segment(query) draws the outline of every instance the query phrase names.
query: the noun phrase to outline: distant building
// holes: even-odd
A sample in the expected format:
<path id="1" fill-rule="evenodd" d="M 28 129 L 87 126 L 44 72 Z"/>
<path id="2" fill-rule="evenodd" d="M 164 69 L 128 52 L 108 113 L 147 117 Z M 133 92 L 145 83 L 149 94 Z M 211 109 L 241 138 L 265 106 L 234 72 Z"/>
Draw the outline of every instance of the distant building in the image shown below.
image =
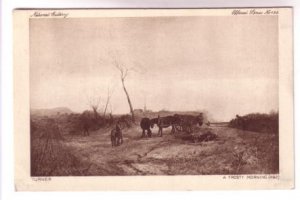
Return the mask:
<path id="1" fill-rule="evenodd" d="M 143 109 L 135 109 L 133 110 L 134 114 L 142 114 L 143 113 Z"/>
<path id="2" fill-rule="evenodd" d="M 149 110 L 145 110 L 144 113 L 150 113 L 154 111 L 147 109 Z"/>
<path id="3" fill-rule="evenodd" d="M 134 111 L 134 114 L 138 114 L 136 115 L 141 114 L 148 113 L 152 112 L 152 110 L 148 110 L 144 108 L 145 109 L 134 109 L 133 113 Z"/>

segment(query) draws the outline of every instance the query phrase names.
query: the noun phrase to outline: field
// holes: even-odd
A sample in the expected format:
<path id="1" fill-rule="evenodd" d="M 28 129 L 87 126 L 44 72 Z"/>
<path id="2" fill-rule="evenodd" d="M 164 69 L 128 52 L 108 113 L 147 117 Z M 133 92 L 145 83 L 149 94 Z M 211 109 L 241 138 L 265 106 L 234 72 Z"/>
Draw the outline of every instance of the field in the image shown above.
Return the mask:
<path id="1" fill-rule="evenodd" d="M 262 133 L 242 130 L 228 127 L 222 123 L 221 126 L 213 125 L 209 126 L 205 125 L 197 129 L 191 134 L 180 132 L 171 135 L 171 128 L 164 129 L 164 134 L 162 138 L 157 135 L 157 128 L 152 129 L 153 133 L 152 138 L 141 138 L 141 131 L 140 126 L 134 123 L 132 127 L 123 129 L 124 144 L 116 147 L 111 147 L 110 134 L 111 127 L 107 127 L 92 131 L 89 136 L 75 135 L 64 132 L 62 125 L 50 119 L 44 119 L 40 118 L 35 120 L 35 125 L 32 131 L 31 144 L 31 172 L 33 176 L 99 176 L 122 175 L 210 175 L 233 174 L 271 174 L 278 173 L 279 169 L 278 140 L 278 134 L 272 133 Z M 217 136 L 207 141 L 200 141 L 196 138 L 207 133 Z"/>

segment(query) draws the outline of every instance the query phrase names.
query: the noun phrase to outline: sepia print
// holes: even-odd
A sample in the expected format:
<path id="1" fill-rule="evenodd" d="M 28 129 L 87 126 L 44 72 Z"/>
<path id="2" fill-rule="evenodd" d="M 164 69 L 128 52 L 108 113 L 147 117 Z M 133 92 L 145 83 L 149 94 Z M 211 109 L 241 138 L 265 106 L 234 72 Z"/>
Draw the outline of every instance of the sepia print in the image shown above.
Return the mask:
<path id="1" fill-rule="evenodd" d="M 74 185 L 66 188 L 84 190 L 111 189 L 139 190 L 158 189 L 190 189 L 289 188 L 293 187 L 293 158 L 292 77 L 291 8 L 264 8 L 244 9 L 228 9 L 126 10 L 39 10 L 15 11 L 15 57 L 16 167 L 16 182 L 18 190 L 62 190 L 65 183 L 72 181 Z M 146 187 L 158 181 L 159 185 Z M 239 185 L 232 188 L 232 184 Z"/>

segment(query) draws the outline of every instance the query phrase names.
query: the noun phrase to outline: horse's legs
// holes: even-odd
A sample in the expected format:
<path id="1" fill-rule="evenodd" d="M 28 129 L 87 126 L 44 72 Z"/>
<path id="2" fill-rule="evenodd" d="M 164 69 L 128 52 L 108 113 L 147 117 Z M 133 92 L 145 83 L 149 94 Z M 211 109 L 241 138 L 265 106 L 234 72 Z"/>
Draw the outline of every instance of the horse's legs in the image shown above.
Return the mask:
<path id="1" fill-rule="evenodd" d="M 172 127 L 171 132 L 172 134 L 175 133 L 175 128 L 173 124 Z"/>
<path id="2" fill-rule="evenodd" d="M 146 136 L 145 135 L 145 129 L 143 129 L 142 133 L 142 137 Z"/>
<path id="3" fill-rule="evenodd" d="M 116 146 L 115 145 L 115 137 L 111 136 L 111 139 L 112 147 Z"/>
<path id="4" fill-rule="evenodd" d="M 163 130 L 163 129 L 160 125 L 159 130 L 160 136 L 162 137 L 163 132 L 162 134 Z"/>
<path id="5" fill-rule="evenodd" d="M 188 127 L 188 133 L 192 133 L 193 132 L 192 127 L 190 124 Z"/>
<path id="6" fill-rule="evenodd" d="M 121 132 L 120 135 L 120 144 L 123 144 L 123 136 Z"/>
<path id="7" fill-rule="evenodd" d="M 177 132 L 178 130 L 178 132 L 182 131 L 181 128 L 181 126 L 180 125 L 176 125 L 175 128 Z"/>
<path id="8" fill-rule="evenodd" d="M 183 127 L 184 132 L 189 133 L 188 128 L 187 124 L 186 126 L 185 124 Z"/>
<path id="9" fill-rule="evenodd" d="M 116 137 L 116 143 L 118 147 L 120 145 L 120 141 L 119 137 Z"/>
<path id="10" fill-rule="evenodd" d="M 148 128 L 147 133 L 148 137 L 151 137 L 152 133 L 150 128 Z"/>

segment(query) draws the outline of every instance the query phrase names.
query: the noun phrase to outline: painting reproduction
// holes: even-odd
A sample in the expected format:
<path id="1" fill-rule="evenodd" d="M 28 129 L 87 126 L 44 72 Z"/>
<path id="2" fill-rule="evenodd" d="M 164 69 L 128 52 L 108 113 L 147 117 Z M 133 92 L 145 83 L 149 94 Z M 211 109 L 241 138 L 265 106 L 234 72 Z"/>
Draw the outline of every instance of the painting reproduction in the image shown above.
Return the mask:
<path id="1" fill-rule="evenodd" d="M 14 10 L 15 143 L 16 185 L 17 190 L 103 190 L 212 189 L 293 188 L 293 128 L 292 59 L 292 8 L 233 8 L 227 9 L 127 9 L 63 10 Z"/>

